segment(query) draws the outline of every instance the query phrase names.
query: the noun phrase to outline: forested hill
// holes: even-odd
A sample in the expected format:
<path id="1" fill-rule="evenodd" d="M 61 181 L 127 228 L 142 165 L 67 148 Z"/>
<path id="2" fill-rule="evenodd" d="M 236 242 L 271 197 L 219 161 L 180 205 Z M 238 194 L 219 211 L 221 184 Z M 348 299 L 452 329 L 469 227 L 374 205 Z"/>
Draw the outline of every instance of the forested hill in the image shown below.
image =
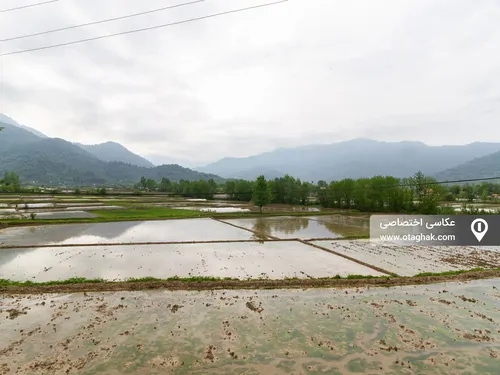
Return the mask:
<path id="1" fill-rule="evenodd" d="M 74 144 L 58 138 L 41 138 L 26 130 L 7 123 L 0 123 L 4 129 L 0 134 L 0 176 L 9 171 L 14 171 L 20 176 L 22 183 L 40 185 L 45 184 L 74 185 L 131 184 L 135 183 L 143 176 L 147 178 L 160 179 L 164 177 L 173 181 L 188 180 L 213 179 L 217 181 L 223 181 L 220 177 L 212 174 L 202 173 L 176 165 L 164 165 L 150 168 L 138 166 L 121 162 L 108 162 L 101 160 L 89 152 Z"/>
<path id="2" fill-rule="evenodd" d="M 132 152 L 119 143 L 113 142 L 106 142 L 101 144 L 89 145 L 85 145 L 76 143 L 76 145 L 92 154 L 101 160 L 109 162 L 114 161 L 118 161 L 143 167 L 154 167 L 154 165 L 148 160 Z"/>
<path id="3" fill-rule="evenodd" d="M 500 152 L 496 152 L 479 158 L 477 158 L 457 166 L 438 173 L 436 176 L 439 180 L 457 180 L 466 179 L 487 178 L 491 178 L 500 176 Z"/>

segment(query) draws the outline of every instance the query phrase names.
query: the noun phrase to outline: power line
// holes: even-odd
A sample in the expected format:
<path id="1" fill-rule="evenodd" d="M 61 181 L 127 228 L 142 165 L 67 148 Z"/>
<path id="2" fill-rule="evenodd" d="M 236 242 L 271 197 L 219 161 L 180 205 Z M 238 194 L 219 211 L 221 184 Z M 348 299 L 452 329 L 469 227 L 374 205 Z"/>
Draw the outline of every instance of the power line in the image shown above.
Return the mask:
<path id="1" fill-rule="evenodd" d="M 254 6 L 227 11 L 189 19 L 166 24 L 158 25 L 140 29 L 137 29 L 111 34 L 68 42 L 50 45 L 34 48 L 5 53 L 0 54 L 0 56 L 5 56 L 48 49 L 82 43 L 117 36 L 152 30 L 187 23 L 207 19 L 229 14 L 247 11 L 250 10 L 275 5 L 289 1 L 287 0 L 278 1 Z"/>
<path id="2" fill-rule="evenodd" d="M 204 0 L 190 1 L 192 2 L 178 4 L 169 6 L 127 15 L 97 21 L 76 25 L 55 29 L 30 34 L 14 37 L 4 39 L 0 39 L 0 42 L 4 42 L 22 39 L 37 36 L 73 29 L 104 23 L 125 19 L 148 14 L 162 11 L 175 8 L 194 4 L 206 1 Z"/>
<path id="3" fill-rule="evenodd" d="M 11 8 L 0 10 L 0 13 L 2 13 L 14 11 L 43 5 L 52 3 L 60 1 L 61 0 L 48 0 L 50 1 L 45 1 L 27 5 Z"/>

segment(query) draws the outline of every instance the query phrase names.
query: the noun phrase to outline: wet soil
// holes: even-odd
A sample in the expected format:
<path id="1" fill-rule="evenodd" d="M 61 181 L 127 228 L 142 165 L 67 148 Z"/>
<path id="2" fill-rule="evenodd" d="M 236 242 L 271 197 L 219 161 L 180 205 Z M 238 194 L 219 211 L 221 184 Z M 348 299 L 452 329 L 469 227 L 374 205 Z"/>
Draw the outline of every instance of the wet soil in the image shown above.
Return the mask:
<path id="1" fill-rule="evenodd" d="M 349 259 L 355 259 L 359 263 L 363 262 L 372 266 L 404 276 L 410 276 L 421 273 L 428 272 L 438 273 L 447 271 L 480 268 L 490 269 L 500 267 L 500 247 L 481 248 L 469 246 L 403 246 L 386 243 L 379 243 L 367 240 L 328 240 L 314 240 L 307 242 L 333 252 Z"/>
<path id="2" fill-rule="evenodd" d="M 179 281 L 123 282 L 84 283 L 78 284 L 37 286 L 8 286 L 0 287 L 0 293 L 19 294 L 62 293 L 112 291 L 131 291 L 160 289 L 171 290 L 206 290 L 229 289 L 275 289 L 298 288 L 332 288 L 371 287 L 385 287 L 411 285 L 420 285 L 461 281 L 466 281 L 496 278 L 500 278 L 500 270 L 487 270 L 454 275 L 415 277 L 401 277 L 354 279 L 295 279 L 273 280 L 230 280 L 194 282 Z"/>
<path id="3" fill-rule="evenodd" d="M 241 374 L 258 375 L 313 374 L 352 375 L 358 374 L 393 375 L 497 374 L 498 366 L 500 332 L 497 323 L 500 319 L 499 300 L 500 279 L 382 289 L 357 287 L 339 290 L 282 290 L 278 291 L 230 290 L 195 292 L 174 292 L 156 291 L 28 295 L 3 295 L 0 304 L 4 316 L 7 310 L 29 311 L 14 320 L 0 319 L 0 374 L 96 374 L 113 375 L 133 373 L 141 375 L 173 373 L 178 374 Z"/>

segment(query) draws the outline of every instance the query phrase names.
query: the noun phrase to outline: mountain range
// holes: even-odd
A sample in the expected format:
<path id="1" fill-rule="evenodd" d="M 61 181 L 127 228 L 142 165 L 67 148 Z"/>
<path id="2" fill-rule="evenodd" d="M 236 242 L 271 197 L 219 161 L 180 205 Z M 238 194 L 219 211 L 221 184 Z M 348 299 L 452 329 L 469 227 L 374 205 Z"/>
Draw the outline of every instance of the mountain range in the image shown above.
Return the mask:
<path id="1" fill-rule="evenodd" d="M 74 144 L 85 150 L 99 159 L 108 162 L 118 161 L 138 166 L 146 167 L 150 168 L 154 167 L 154 164 L 148 160 L 132 152 L 119 143 L 109 141 L 104 143 L 92 145 L 85 145 L 78 143 Z"/>
<path id="2" fill-rule="evenodd" d="M 376 175 L 389 175 L 402 178 L 411 176 L 419 170 L 430 176 L 445 176 L 444 170 L 447 176 L 459 176 L 463 167 L 468 170 L 467 175 L 472 177 L 478 175 L 477 171 L 481 170 L 481 174 L 490 176 L 496 170 L 487 165 L 494 163 L 490 158 L 496 159 L 491 155 L 500 151 L 500 143 L 478 142 L 465 145 L 449 146 L 429 146 L 421 142 L 404 141 L 400 142 L 386 142 L 367 139 L 356 139 L 350 141 L 328 144 L 311 145 L 292 148 L 283 148 L 253 156 L 240 158 L 224 158 L 219 161 L 197 169 L 202 172 L 215 174 L 227 178 L 237 176 L 241 178 L 253 178 L 260 171 L 267 171 L 270 178 L 273 174 L 278 177 L 284 174 L 288 174 L 306 181 L 313 181 L 324 180 L 329 181 L 350 178 L 370 177 Z M 476 158 L 473 166 L 458 167 L 462 164 L 469 163 Z M 452 168 L 458 168 L 455 172 Z"/>
<path id="3" fill-rule="evenodd" d="M 41 138 L 48 138 L 46 135 L 33 128 L 20 124 L 10 117 L 4 114 L 0 113 L 0 123 L 8 124 L 16 126 L 26 130 L 35 135 L 36 135 Z"/>
<path id="4" fill-rule="evenodd" d="M 214 179 L 218 181 L 223 181 L 219 176 L 203 173 L 176 165 L 163 165 L 154 167 L 151 163 L 139 156 L 134 154 L 121 145 L 113 142 L 90 146 L 75 144 L 59 138 L 50 138 L 29 127 L 21 126 L 12 119 L 7 118 L 7 122 L 0 122 L 0 127 L 4 128 L 0 135 L 0 175 L 8 171 L 15 171 L 20 177 L 22 182 L 26 184 L 49 185 L 81 185 L 129 184 L 138 182 L 142 176 L 158 180 L 164 177 L 174 181 L 185 180 Z"/>
<path id="5" fill-rule="evenodd" d="M 493 177 L 500 175 L 500 143 L 486 142 L 476 142 L 465 145 L 443 146 L 430 146 L 420 142 L 386 142 L 367 139 L 359 139 L 329 144 L 321 144 L 279 149 L 253 156 L 237 158 L 228 157 L 195 170 L 182 167 L 176 164 L 163 165 L 155 167 L 149 160 L 132 152 L 117 142 L 107 142 L 95 145 L 86 145 L 48 137 L 34 128 L 20 124 L 8 116 L 0 114 L 0 126 L 5 128 L 0 135 L 0 175 L 7 171 L 16 171 L 24 183 L 81 185 L 96 184 L 136 183 L 141 177 L 160 179 L 164 177 L 176 181 L 181 179 L 192 180 L 213 178 L 218 181 L 231 178 L 254 180 L 262 174 L 268 179 L 290 175 L 306 181 L 335 180 L 350 178 L 370 177 L 376 175 L 390 175 L 401 178 L 411 176 L 418 170 L 441 181 Z M 165 155 L 165 161 L 171 156 Z"/>

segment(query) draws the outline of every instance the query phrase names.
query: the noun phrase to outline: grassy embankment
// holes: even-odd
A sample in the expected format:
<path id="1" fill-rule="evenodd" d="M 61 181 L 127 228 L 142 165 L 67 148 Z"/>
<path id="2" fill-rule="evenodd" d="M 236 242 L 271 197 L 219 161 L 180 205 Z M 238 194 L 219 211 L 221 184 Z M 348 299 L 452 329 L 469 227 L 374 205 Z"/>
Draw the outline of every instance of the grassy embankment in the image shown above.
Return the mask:
<path id="1" fill-rule="evenodd" d="M 490 278 L 500 278 L 500 268 L 490 269 L 477 268 L 470 270 L 461 270 L 438 273 L 425 273 L 409 277 L 393 276 L 374 276 L 352 275 L 345 277 L 338 276 L 323 278 L 309 278 L 305 279 L 291 278 L 275 280 L 271 279 L 242 279 L 196 276 L 187 278 L 173 277 L 166 279 L 160 279 L 151 277 L 133 278 L 123 281 L 108 281 L 101 279 L 72 278 L 65 280 L 38 282 L 27 281 L 23 282 L 0 279 L 0 292 L 19 294 L 90 292 L 165 289 L 170 290 L 204 290 L 227 289 L 272 289 L 295 288 L 331 288 L 338 287 L 342 288 L 359 287 L 383 287 L 432 284 L 446 282 L 469 281 Z"/>

